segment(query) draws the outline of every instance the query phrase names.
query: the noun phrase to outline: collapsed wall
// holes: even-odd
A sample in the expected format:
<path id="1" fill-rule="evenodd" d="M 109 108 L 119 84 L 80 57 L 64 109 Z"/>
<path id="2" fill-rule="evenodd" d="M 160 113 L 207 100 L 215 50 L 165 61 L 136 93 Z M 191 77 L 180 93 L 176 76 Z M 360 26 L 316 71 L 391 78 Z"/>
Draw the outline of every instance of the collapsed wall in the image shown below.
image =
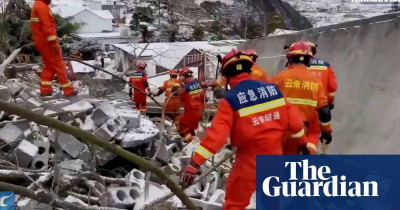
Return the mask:
<path id="1" fill-rule="evenodd" d="M 400 13 L 394 13 L 386 15 L 324 27 L 307 30 L 293 34 L 254 40 L 248 43 L 239 45 L 239 49 L 253 49 L 257 51 L 260 57 L 258 62 L 267 72 L 270 77 L 285 68 L 286 58 L 283 54 L 283 45 L 302 40 L 309 40 L 314 42 L 318 45 L 316 57 L 330 62 L 336 74 L 338 82 L 338 90 L 336 94 L 335 107 L 333 111 L 333 142 L 329 148 L 329 153 L 334 154 L 396 154 L 400 152 L 400 129 L 396 129 L 400 124 Z"/>

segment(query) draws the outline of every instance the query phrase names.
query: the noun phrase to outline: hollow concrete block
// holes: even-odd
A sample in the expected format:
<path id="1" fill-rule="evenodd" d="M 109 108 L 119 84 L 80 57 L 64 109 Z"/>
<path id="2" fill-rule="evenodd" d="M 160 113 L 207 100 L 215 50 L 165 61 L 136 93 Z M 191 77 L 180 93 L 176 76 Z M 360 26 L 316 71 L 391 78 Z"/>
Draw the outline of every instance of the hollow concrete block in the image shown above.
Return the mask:
<path id="1" fill-rule="evenodd" d="M 139 111 L 137 110 L 118 109 L 117 109 L 117 113 L 123 118 L 126 120 L 127 127 L 132 129 L 133 128 L 139 128 L 140 126 L 140 122 L 141 116 Z"/>
<path id="2" fill-rule="evenodd" d="M 112 118 L 113 118 L 116 113 L 116 108 L 112 105 L 111 105 L 109 101 L 105 101 L 96 109 L 94 111 L 92 115 L 92 118 L 95 123 L 96 126 L 98 127 L 102 126 L 105 122 Z"/>
<path id="3" fill-rule="evenodd" d="M 31 166 L 31 169 L 39 170 L 40 169 L 47 169 L 48 167 L 49 152 L 50 144 L 51 143 L 47 142 L 35 140 L 35 141 L 32 143 L 38 147 L 38 151 L 34 158 L 33 159 Z"/>
<path id="4" fill-rule="evenodd" d="M 119 131 L 118 126 L 112 118 L 105 123 L 98 129 L 96 131 L 94 134 L 99 137 L 107 141 L 109 141 L 115 136 L 116 136 Z"/>
<path id="5" fill-rule="evenodd" d="M 136 200 L 140 197 L 141 192 L 140 191 L 137 187 L 116 187 L 114 188 L 108 188 L 108 191 L 100 196 L 99 201 L 101 206 L 105 207 L 109 207 L 124 208 L 124 209 L 131 208 L 136 204 Z"/>
<path id="6" fill-rule="evenodd" d="M 6 149 L 10 149 L 16 146 L 16 142 L 14 145 L 13 142 L 24 139 L 24 132 L 18 127 L 10 123 L 7 123 L 0 131 L 0 140 L 4 142 L 6 144 L 8 144 L 9 145 L 4 148 Z M 29 128 L 29 124 L 26 123 L 26 124 Z"/>
<path id="7" fill-rule="evenodd" d="M 68 154 L 72 157 L 74 158 L 78 157 L 79 153 L 83 151 L 85 149 L 85 145 L 78 140 L 73 136 L 62 132 L 59 132 L 58 142 L 62 149 Z M 49 139 L 53 142 L 55 142 L 56 136 L 56 132 L 54 132 L 50 135 Z"/>

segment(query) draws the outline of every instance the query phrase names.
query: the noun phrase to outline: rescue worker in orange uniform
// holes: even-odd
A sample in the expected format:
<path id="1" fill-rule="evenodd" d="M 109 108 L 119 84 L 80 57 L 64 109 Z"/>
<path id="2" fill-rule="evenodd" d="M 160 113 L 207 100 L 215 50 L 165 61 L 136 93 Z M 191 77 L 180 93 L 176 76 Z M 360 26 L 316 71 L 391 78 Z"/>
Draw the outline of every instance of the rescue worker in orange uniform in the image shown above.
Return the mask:
<path id="1" fill-rule="evenodd" d="M 306 133 L 307 139 L 316 146 L 321 135 L 328 145 L 332 140 L 331 132 L 332 133 L 330 121 L 331 121 L 331 115 L 324 89 L 321 81 L 308 70 L 309 61 L 313 56 L 309 45 L 304 42 L 297 42 L 289 46 L 286 56 L 287 56 L 289 67 L 284 71 L 279 73 L 273 77 L 271 81 L 276 84 L 285 96 L 287 100 L 295 106 L 299 111 L 303 121 L 307 129 Z M 298 154 L 298 143 L 289 138 L 283 140 L 283 154 Z M 311 154 L 315 154 L 315 151 L 311 151 Z"/>
<path id="2" fill-rule="evenodd" d="M 164 82 L 163 86 L 158 88 L 160 89 L 158 91 L 156 95 L 154 96 L 158 96 L 165 92 L 165 101 L 164 105 L 165 109 L 165 114 L 172 119 L 175 125 L 178 125 L 179 121 L 179 113 L 181 102 L 180 103 L 180 98 L 176 92 L 173 97 L 171 96 L 173 88 L 175 91 L 178 90 L 181 86 L 181 81 L 177 78 L 178 76 L 178 71 L 176 70 L 171 70 L 170 73 L 170 79 Z M 170 96 L 172 97 L 168 100 L 168 104 L 167 105 L 167 101 Z"/>
<path id="3" fill-rule="evenodd" d="M 179 76 L 182 78 L 182 87 L 179 91 L 179 95 L 184 108 L 184 112 L 180 118 L 178 127 L 178 131 L 180 135 L 184 138 L 184 143 L 190 143 L 196 135 L 195 130 L 197 129 L 202 117 L 202 111 L 205 105 L 205 93 L 201 86 L 200 82 L 193 78 L 193 73 L 189 68 L 184 68 L 180 70 Z"/>
<path id="4" fill-rule="evenodd" d="M 146 102 L 147 97 L 146 93 L 150 91 L 149 85 L 147 79 L 147 75 L 145 71 L 147 64 L 143 62 L 139 62 L 137 65 L 137 71 L 133 73 L 130 77 L 130 84 L 131 84 L 139 89 L 133 88 L 133 101 L 134 99 L 136 109 L 139 110 L 142 114 L 146 114 L 147 109 Z M 130 88 L 130 95 L 132 95 L 132 88 Z"/>
<path id="5" fill-rule="evenodd" d="M 324 88 L 324 90 L 328 98 L 328 103 L 331 110 L 334 108 L 334 102 L 335 94 L 337 90 L 337 85 L 336 76 L 333 70 L 331 64 L 321 59 L 314 58 L 310 60 L 310 65 L 308 69 L 312 72 L 312 74 L 316 76 L 320 79 L 323 84 Z M 311 50 L 314 57 L 317 52 L 316 47 L 318 46 L 313 43 L 308 41 L 305 43 L 307 43 L 311 46 Z"/>
<path id="6" fill-rule="evenodd" d="M 230 136 L 232 146 L 236 146 L 237 150 L 234 164 L 227 181 L 224 209 L 244 210 L 249 205 L 251 196 L 256 189 L 256 155 L 282 155 L 281 139 L 288 130 L 291 133 L 293 138 L 299 139 L 302 143 L 301 149 L 304 153 L 308 153 L 309 148 L 316 148 L 312 144 L 308 143 L 305 137 L 303 127 L 303 123 L 296 108 L 289 104 L 276 85 L 252 79 L 250 75 L 253 63 L 249 55 L 244 51 L 239 51 L 234 49 L 222 59 L 222 75 L 227 77 L 229 85 L 233 88 L 226 93 L 225 99 L 220 101 L 219 107 L 213 120 L 211 127 L 207 129 L 205 137 L 201 141 L 200 146 L 196 149 L 191 161 L 185 168 L 181 182 L 185 187 L 191 184 L 201 165 L 215 154 L 224 146 L 227 141 L 228 136 Z"/>
<path id="7" fill-rule="evenodd" d="M 62 52 L 57 39 L 57 28 L 55 20 L 49 7 L 51 0 L 36 0 L 32 8 L 30 22 L 31 31 L 34 43 L 37 50 L 41 54 L 44 66 L 40 76 L 41 78 L 40 90 L 42 96 L 52 96 L 52 81 L 54 76 L 57 75 L 57 79 L 63 89 L 63 94 L 66 96 L 76 95 L 77 93 L 74 89 L 70 81 L 67 77 L 67 72 L 65 64 L 62 57 Z"/>

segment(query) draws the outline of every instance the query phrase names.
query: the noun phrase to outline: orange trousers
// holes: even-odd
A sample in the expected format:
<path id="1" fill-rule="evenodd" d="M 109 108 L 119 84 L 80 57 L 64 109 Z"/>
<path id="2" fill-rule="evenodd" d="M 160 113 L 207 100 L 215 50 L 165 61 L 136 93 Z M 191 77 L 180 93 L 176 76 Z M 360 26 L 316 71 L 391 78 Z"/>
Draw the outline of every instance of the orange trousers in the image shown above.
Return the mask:
<path id="1" fill-rule="evenodd" d="M 321 133 L 321 127 L 320 127 L 318 114 L 317 114 L 308 122 L 308 126 L 309 127 L 305 128 L 305 135 L 309 142 L 314 144 L 317 148 L 318 146 L 319 140 Z M 291 136 L 287 134 L 282 143 L 283 147 L 283 154 L 286 155 L 295 155 L 299 154 L 299 153 L 298 149 L 299 145 L 298 139 L 293 139 L 289 137 Z"/>
<path id="2" fill-rule="evenodd" d="M 135 106 L 137 110 L 140 110 L 140 112 L 145 113 L 147 111 L 146 100 L 147 98 L 146 94 L 143 93 L 138 91 L 134 91 L 133 99 L 135 103 Z"/>
<path id="3" fill-rule="evenodd" d="M 52 47 L 48 44 L 36 45 L 36 49 L 40 52 L 44 66 L 44 67 L 41 73 L 41 84 L 40 88 L 42 96 L 51 95 L 52 93 L 52 81 L 55 75 L 57 75 L 57 79 L 63 88 L 63 92 L 65 96 L 69 96 L 74 94 L 74 90 L 69 79 L 68 80 L 66 67 L 63 59 L 62 58 L 62 52 L 60 46 L 56 42 L 56 46 L 59 53 L 54 53 Z"/>
<path id="4" fill-rule="evenodd" d="M 178 131 L 182 138 L 183 137 L 185 142 L 188 143 L 192 141 L 193 140 L 193 136 L 196 136 L 195 130 L 197 129 L 202 117 L 202 110 L 195 109 L 193 110 L 186 110 L 180 118 L 179 122 Z"/>
<path id="5" fill-rule="evenodd" d="M 256 155 L 282 155 L 282 149 L 278 143 L 279 148 L 270 148 L 270 146 L 266 146 L 263 142 L 259 142 L 261 143 L 251 145 L 244 148 L 238 147 L 237 150 L 235 161 L 226 183 L 226 194 L 225 199 L 224 210 L 243 210 L 250 204 L 250 200 L 252 195 L 256 190 Z M 282 140 L 278 139 L 276 141 L 280 142 Z"/>
<path id="6" fill-rule="evenodd" d="M 178 97 L 173 97 L 169 99 L 168 104 L 166 104 L 167 100 L 167 97 L 164 104 L 165 108 L 165 115 L 172 119 L 174 123 L 174 124 L 178 125 L 180 116 L 179 111 L 180 113 L 180 104 L 181 106 L 180 98 Z"/>

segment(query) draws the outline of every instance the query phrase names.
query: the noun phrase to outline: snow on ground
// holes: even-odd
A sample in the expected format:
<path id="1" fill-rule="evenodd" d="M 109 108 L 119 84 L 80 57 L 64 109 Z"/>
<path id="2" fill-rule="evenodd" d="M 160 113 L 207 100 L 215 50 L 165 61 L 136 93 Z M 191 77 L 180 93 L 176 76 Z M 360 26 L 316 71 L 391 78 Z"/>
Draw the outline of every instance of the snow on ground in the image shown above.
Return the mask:
<path id="1" fill-rule="evenodd" d="M 96 71 L 93 68 L 78 62 L 72 61 L 71 64 L 74 72 L 77 73 L 88 73 Z M 95 64 L 95 60 L 92 60 L 88 61 L 83 61 L 86 63 L 91 64 L 89 65 L 94 65 Z"/>
<path id="2" fill-rule="evenodd" d="M 381 15 L 388 11 L 390 8 L 390 4 L 386 7 L 379 6 L 373 5 L 367 5 L 346 0 L 285 0 L 303 15 L 309 19 L 312 23 L 314 27 L 326 26 L 329 25 L 371 17 Z"/>
<path id="3" fill-rule="evenodd" d="M 105 66 L 104 70 L 105 70 L 115 75 L 120 76 L 121 72 L 118 72 L 116 68 L 117 67 L 116 62 L 115 60 L 112 60 L 108 58 L 105 58 Z M 96 76 L 93 78 L 98 79 L 104 79 L 108 80 L 112 79 L 112 75 L 110 75 L 101 71 L 96 71 Z"/>

